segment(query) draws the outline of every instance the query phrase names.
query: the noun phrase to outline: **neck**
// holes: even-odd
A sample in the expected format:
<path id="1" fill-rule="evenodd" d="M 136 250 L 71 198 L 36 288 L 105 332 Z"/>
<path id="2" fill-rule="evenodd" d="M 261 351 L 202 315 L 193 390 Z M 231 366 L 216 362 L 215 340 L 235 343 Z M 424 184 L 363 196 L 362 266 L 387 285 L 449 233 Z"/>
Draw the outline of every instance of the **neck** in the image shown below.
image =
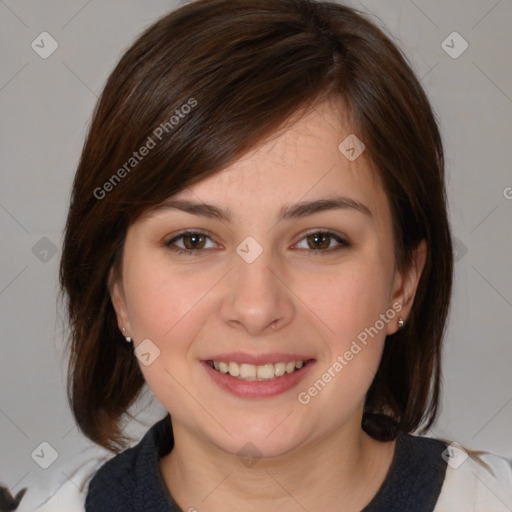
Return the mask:
<path id="1" fill-rule="evenodd" d="M 384 481 L 393 458 L 395 442 L 377 442 L 360 429 L 341 429 L 326 438 L 305 444 L 280 457 L 244 460 L 196 437 L 180 425 L 173 422 L 173 431 L 175 443 L 173 450 L 160 461 L 163 478 L 174 500 L 184 510 L 203 510 L 213 512 L 226 510 L 226 502 L 232 509 L 246 512 L 283 509 L 289 511 L 317 510 L 350 512 L 359 511 L 371 501 Z"/>

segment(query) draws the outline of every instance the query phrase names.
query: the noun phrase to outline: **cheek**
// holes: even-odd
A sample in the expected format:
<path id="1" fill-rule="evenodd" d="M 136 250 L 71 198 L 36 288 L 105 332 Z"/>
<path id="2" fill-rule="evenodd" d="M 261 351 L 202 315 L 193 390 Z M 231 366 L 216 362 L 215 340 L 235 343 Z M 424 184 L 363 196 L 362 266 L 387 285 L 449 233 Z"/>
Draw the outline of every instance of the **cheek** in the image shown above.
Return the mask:
<path id="1" fill-rule="evenodd" d="M 388 270 L 374 261 L 360 259 L 338 266 L 335 272 L 331 269 L 321 274 L 317 273 L 313 275 L 305 273 L 296 280 L 294 287 L 299 290 L 298 296 L 304 299 L 304 303 L 313 314 L 316 321 L 325 327 L 321 330 L 337 349 L 341 350 L 367 328 L 371 327 L 389 307 L 389 298 L 390 294 Z M 385 337 L 384 329 L 381 335 Z"/>
<path id="2" fill-rule="evenodd" d="M 125 287 L 130 324 L 136 348 L 144 340 L 149 339 L 157 347 L 153 349 L 159 355 L 150 365 L 138 364 L 149 386 L 157 397 L 165 402 L 166 396 L 180 396 L 180 383 L 186 382 L 190 377 L 187 370 L 194 361 L 194 340 L 198 337 L 209 313 L 203 309 L 208 302 L 208 293 L 218 280 L 218 276 L 211 272 L 206 274 L 173 268 L 163 259 L 137 258 L 126 262 Z M 160 390 L 165 390 L 161 397 Z"/>
<path id="3" fill-rule="evenodd" d="M 343 269 L 333 278 L 310 283 L 310 294 L 304 289 L 302 293 L 309 297 L 308 305 L 321 320 L 317 325 L 327 325 L 328 329 L 323 330 L 326 351 L 315 372 L 300 390 L 299 400 L 301 404 L 311 404 L 311 411 L 318 411 L 318 418 L 325 420 L 323 411 L 329 410 L 329 423 L 336 424 L 346 421 L 347 417 L 362 404 L 379 366 L 386 336 L 386 323 L 381 320 L 388 310 L 389 290 L 384 269 L 368 264 L 354 264 Z M 326 292 L 318 292 L 318 284 L 323 284 Z"/>
<path id="4" fill-rule="evenodd" d="M 164 343 L 170 338 L 180 323 L 190 315 L 208 288 L 207 283 L 201 282 L 197 275 L 189 275 L 185 272 L 178 272 L 163 261 L 139 259 L 139 261 L 127 264 L 127 279 L 125 287 L 130 321 L 134 335 L 137 339 L 152 338 Z"/>
<path id="5" fill-rule="evenodd" d="M 125 288 L 135 349 L 140 355 L 141 351 L 139 345 L 145 340 L 151 340 L 151 344 L 147 345 L 151 354 L 151 361 L 149 365 L 144 364 L 143 358 L 139 356 L 139 365 L 148 386 L 158 401 L 174 414 L 178 414 L 179 410 L 188 407 L 187 394 L 183 392 L 183 387 L 189 379 L 187 359 L 191 357 L 190 348 L 201 324 L 196 307 L 205 291 L 200 285 L 198 276 L 192 277 L 172 269 L 160 262 L 139 259 L 139 261 L 127 262 Z"/>
<path id="6" fill-rule="evenodd" d="M 355 258 L 325 278 L 307 281 L 309 290 L 303 290 L 303 295 L 309 297 L 309 305 L 315 313 L 329 328 L 325 338 L 329 351 L 328 360 L 322 361 L 314 375 L 304 390 L 303 400 L 314 402 L 318 408 L 329 407 L 332 415 L 331 421 L 343 421 L 349 412 L 360 406 L 379 366 L 386 335 L 386 322 L 381 319 L 389 310 L 390 284 L 390 271 L 386 264 L 376 256 L 368 258 Z M 333 409 L 329 406 L 335 403 L 339 405 Z M 392 316 L 388 314 L 387 319 L 391 320 Z"/>

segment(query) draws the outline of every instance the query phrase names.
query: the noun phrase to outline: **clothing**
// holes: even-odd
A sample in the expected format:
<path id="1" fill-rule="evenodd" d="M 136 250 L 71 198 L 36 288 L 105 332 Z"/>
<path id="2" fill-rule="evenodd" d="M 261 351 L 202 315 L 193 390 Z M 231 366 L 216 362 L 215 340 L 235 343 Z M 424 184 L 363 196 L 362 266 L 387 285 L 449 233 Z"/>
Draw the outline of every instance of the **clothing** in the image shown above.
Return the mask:
<path id="1" fill-rule="evenodd" d="M 470 456 L 458 466 L 447 455 L 448 442 L 430 438 L 416 436 L 401 432 L 397 438 L 395 453 L 387 478 L 377 494 L 363 512 L 506 512 L 512 510 L 512 461 L 490 453 Z M 86 512 L 181 512 L 166 488 L 160 472 L 158 460 L 172 450 L 173 440 L 171 423 L 169 414 L 152 426 L 138 444 L 107 461 L 93 476 L 89 483 L 85 506 Z"/>
<path id="2" fill-rule="evenodd" d="M 120 511 L 135 512 L 149 510 L 157 512 L 179 510 L 173 503 L 159 474 L 158 457 L 167 453 L 173 446 L 170 416 L 168 415 L 149 429 L 141 424 L 132 434 L 134 439 L 142 439 L 137 445 L 114 457 L 111 453 L 95 445 L 90 446 L 63 464 L 52 478 L 40 481 L 38 485 L 31 485 L 15 512 L 115 512 Z M 479 453 L 468 451 L 469 457 L 459 466 L 451 461 L 448 465 L 439 462 L 440 441 L 446 447 L 450 442 L 401 434 L 397 439 L 397 449 L 385 484 L 397 497 L 387 500 L 383 488 L 364 512 L 396 512 L 404 509 L 399 506 L 400 494 L 411 495 L 410 489 L 421 490 L 422 484 L 434 481 L 427 473 L 431 465 L 436 469 L 438 477 L 445 468 L 444 481 L 433 512 L 512 512 L 512 460 L 487 452 Z M 400 480 L 408 473 L 417 477 L 411 483 Z M 165 411 L 162 407 L 159 412 L 148 417 L 150 424 Z M 407 512 L 418 512 L 416 502 Z M 141 490 L 146 484 L 151 491 Z"/>
<path id="3" fill-rule="evenodd" d="M 62 451 L 52 470 L 34 472 L 34 478 L 29 479 L 30 475 L 23 479 L 16 488 L 12 490 L 14 494 L 24 487 L 29 488 L 16 509 L 16 512 L 84 512 L 84 505 L 87 486 L 92 475 L 107 461 L 112 458 L 112 453 L 103 448 L 89 442 L 69 455 Z"/>

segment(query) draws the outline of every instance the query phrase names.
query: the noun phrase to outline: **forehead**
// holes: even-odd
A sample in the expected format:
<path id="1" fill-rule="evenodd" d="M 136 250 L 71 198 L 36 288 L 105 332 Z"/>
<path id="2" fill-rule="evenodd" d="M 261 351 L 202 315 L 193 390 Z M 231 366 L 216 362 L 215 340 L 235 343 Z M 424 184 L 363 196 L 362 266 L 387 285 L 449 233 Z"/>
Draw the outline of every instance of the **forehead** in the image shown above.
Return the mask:
<path id="1" fill-rule="evenodd" d="M 388 201 L 377 173 L 363 153 L 353 161 L 347 157 L 352 156 L 358 147 L 350 126 L 343 122 L 343 113 L 330 102 L 324 102 L 299 119 L 270 136 L 262 143 L 222 170 L 175 194 L 172 198 L 221 203 L 233 211 L 246 210 L 252 206 L 258 208 L 261 213 L 277 211 L 281 204 L 336 195 L 346 196 L 366 204 L 375 217 L 385 217 L 389 214 Z"/>

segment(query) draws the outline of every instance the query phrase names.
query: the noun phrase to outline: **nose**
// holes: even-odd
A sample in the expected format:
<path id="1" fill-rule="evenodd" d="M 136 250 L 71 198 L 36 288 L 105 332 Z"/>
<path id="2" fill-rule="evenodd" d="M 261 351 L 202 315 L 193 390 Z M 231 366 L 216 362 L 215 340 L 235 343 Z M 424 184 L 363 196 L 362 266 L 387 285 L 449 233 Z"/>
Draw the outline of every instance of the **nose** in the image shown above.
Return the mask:
<path id="1" fill-rule="evenodd" d="M 283 328 L 291 322 L 295 313 L 295 307 L 293 301 L 293 294 L 278 271 L 276 265 L 272 265 L 270 251 L 264 251 L 255 261 L 248 263 L 236 254 L 234 256 L 234 267 L 229 273 L 224 283 L 224 291 L 221 309 L 221 319 L 233 328 L 245 330 L 249 334 L 253 336 L 265 335 Z"/>

